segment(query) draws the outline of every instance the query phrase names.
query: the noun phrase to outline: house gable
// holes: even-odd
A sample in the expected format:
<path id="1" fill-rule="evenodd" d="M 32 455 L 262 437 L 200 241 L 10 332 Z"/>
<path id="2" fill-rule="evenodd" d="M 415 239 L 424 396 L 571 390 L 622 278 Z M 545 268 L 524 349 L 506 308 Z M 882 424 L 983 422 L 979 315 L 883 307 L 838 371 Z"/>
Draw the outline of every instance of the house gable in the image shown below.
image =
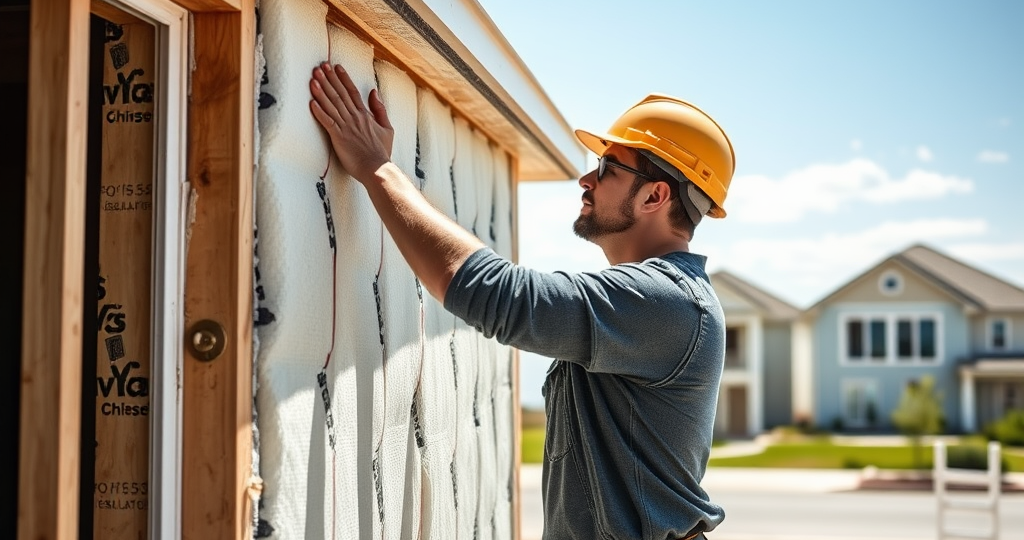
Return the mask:
<path id="1" fill-rule="evenodd" d="M 962 299 L 953 294 L 948 290 L 938 286 L 935 282 L 922 276 L 915 270 L 893 259 L 889 259 L 863 274 L 827 299 L 829 304 L 850 302 L 867 303 L 889 303 L 896 302 L 903 303 L 912 302 L 916 303 L 951 302 L 962 305 Z"/>
<path id="2" fill-rule="evenodd" d="M 751 315 L 755 314 L 759 311 L 758 307 L 751 302 L 746 298 L 727 286 L 721 285 L 713 281 L 713 285 L 724 312 L 728 315 Z"/>
<path id="3" fill-rule="evenodd" d="M 724 311 L 728 315 L 759 315 L 765 319 L 791 321 L 799 317 L 799 310 L 793 306 L 745 280 L 725 271 L 714 272 L 710 277 L 713 287 L 718 295 Z"/>

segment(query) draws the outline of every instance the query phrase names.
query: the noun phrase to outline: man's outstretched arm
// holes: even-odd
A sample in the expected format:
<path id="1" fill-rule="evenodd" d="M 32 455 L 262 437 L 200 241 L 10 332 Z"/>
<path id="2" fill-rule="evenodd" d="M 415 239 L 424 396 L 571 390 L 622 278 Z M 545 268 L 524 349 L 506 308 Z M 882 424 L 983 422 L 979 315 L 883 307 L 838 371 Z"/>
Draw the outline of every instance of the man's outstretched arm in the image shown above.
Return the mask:
<path id="1" fill-rule="evenodd" d="M 310 103 L 312 114 L 325 130 L 344 170 L 363 185 L 382 221 L 414 273 L 433 296 L 442 302 L 453 276 L 472 253 L 486 246 L 483 242 L 434 207 L 390 159 L 394 131 L 376 89 L 372 90 L 364 106 L 359 92 L 342 66 L 324 63 L 313 70 L 310 87 L 313 98 Z"/>

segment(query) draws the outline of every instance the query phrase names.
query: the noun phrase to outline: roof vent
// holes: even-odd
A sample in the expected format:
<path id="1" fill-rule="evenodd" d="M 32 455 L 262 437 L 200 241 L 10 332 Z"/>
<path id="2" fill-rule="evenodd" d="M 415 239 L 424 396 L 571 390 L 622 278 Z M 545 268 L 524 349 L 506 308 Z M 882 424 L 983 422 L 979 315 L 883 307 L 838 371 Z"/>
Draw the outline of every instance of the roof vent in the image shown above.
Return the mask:
<path id="1" fill-rule="evenodd" d="M 895 296 L 900 294 L 903 289 L 903 278 L 901 274 L 893 270 L 890 270 L 883 273 L 878 281 L 879 289 L 883 295 L 890 296 Z"/>

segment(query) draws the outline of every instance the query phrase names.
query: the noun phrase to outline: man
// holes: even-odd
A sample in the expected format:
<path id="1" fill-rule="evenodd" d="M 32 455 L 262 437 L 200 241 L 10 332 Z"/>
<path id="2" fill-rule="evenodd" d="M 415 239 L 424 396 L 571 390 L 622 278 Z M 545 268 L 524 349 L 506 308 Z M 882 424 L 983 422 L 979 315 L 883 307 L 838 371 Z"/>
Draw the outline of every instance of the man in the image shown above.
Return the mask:
<path id="1" fill-rule="evenodd" d="M 311 112 L 327 133 L 343 168 L 362 184 L 399 249 L 424 286 L 452 312 L 498 342 L 554 358 L 544 386 L 547 420 L 543 482 L 545 539 L 701 539 L 724 519 L 724 511 L 700 488 L 710 450 L 725 345 L 724 316 L 705 271 L 705 257 L 689 253 L 689 242 L 702 216 L 724 217 L 723 202 L 735 167 L 732 146 L 722 129 L 700 109 L 670 96 L 651 95 L 622 115 L 605 135 L 576 131 L 582 143 L 600 156 L 598 168 L 578 180 L 584 191 L 575 233 L 601 247 L 611 266 L 597 273 L 538 273 L 502 259 L 471 234 L 435 209 L 389 158 L 394 133 L 376 90 L 371 91 L 366 104 L 342 67 L 324 64 L 313 70 Z"/>

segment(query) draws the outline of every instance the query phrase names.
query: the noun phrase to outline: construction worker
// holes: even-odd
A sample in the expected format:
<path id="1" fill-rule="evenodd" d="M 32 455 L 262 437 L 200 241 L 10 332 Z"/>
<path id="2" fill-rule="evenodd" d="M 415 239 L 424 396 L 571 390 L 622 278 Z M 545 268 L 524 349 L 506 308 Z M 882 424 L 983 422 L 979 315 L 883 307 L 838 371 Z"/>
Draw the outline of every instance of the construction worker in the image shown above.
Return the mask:
<path id="1" fill-rule="evenodd" d="M 667 95 L 651 95 L 625 112 L 604 135 L 575 131 L 581 142 L 599 156 L 599 167 L 580 178 L 582 206 L 573 231 L 602 248 L 611 266 L 595 273 L 543 273 L 515 265 L 487 248 L 483 242 L 432 206 L 390 158 L 393 130 L 376 89 L 364 100 L 341 65 L 315 67 L 310 83 L 312 114 L 326 132 L 343 168 L 364 186 L 381 219 L 416 276 L 447 309 L 498 342 L 554 358 L 543 387 L 547 419 L 543 471 L 544 539 L 700 539 L 724 520 L 724 512 L 700 486 L 709 456 L 725 348 L 724 314 L 705 270 L 706 257 L 688 252 L 694 229 L 704 216 L 724 217 L 723 203 L 735 167 L 731 141 L 715 121 L 697 107 Z"/>

